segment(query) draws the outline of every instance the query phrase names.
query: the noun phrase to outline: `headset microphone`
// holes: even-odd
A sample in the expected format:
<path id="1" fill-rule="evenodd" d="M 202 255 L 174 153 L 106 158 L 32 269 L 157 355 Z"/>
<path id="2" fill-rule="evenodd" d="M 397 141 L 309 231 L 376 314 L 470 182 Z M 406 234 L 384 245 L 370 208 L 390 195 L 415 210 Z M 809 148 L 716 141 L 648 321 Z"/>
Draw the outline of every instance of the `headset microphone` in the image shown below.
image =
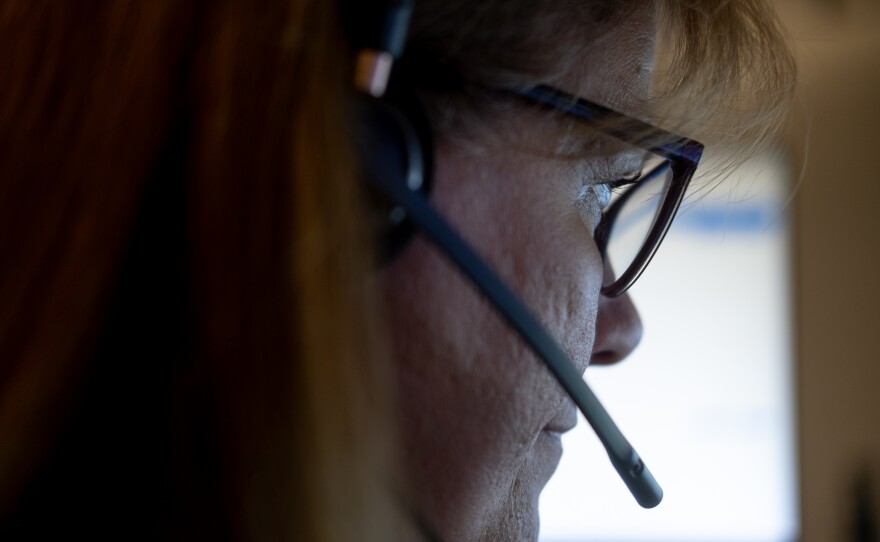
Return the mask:
<path id="1" fill-rule="evenodd" d="M 368 19 L 377 23 L 378 34 L 370 36 L 362 29 L 349 35 L 359 52 L 355 88 L 371 97 L 361 102 L 362 132 L 357 142 L 365 177 L 372 187 L 391 202 L 389 217 L 392 236 L 396 235 L 391 251 L 398 249 L 409 233 L 405 228 L 416 227 L 427 235 L 478 288 L 546 365 L 585 417 L 603 444 L 615 468 L 639 504 L 650 509 L 662 501 L 662 489 L 581 376 L 567 355 L 519 299 L 429 204 L 426 194 L 432 169 L 430 131 L 421 126 L 424 114 L 409 102 L 409 111 L 403 113 L 391 100 L 377 99 L 384 94 L 392 63 L 402 52 L 412 1 L 401 0 L 384 2 L 378 10 L 375 3 L 352 1 L 361 6 L 370 5 L 374 12 Z M 346 12 L 346 21 L 364 20 L 351 18 L 351 14 Z"/>

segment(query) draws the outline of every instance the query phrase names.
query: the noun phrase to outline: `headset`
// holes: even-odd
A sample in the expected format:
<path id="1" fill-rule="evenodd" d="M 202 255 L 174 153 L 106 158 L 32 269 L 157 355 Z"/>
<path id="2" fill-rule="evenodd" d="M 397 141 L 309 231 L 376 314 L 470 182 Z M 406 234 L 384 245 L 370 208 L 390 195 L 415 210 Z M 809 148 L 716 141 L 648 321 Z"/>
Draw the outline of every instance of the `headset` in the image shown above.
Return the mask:
<path id="1" fill-rule="evenodd" d="M 422 233 L 454 263 L 456 267 L 474 283 L 491 304 L 545 364 L 585 417 L 607 451 L 614 467 L 641 507 L 651 508 L 659 504 L 663 496 L 662 489 L 581 376 L 566 353 L 531 313 L 527 307 L 467 243 L 431 206 L 428 199 L 433 162 L 433 144 L 429 125 L 416 97 L 399 88 L 391 74 L 394 63 L 403 53 L 413 0 L 385 0 L 378 2 L 359 0 L 341 0 L 343 19 L 350 42 L 356 53 L 354 85 L 360 95 L 358 135 L 356 141 L 364 177 L 373 192 L 385 201 L 386 220 L 382 251 L 385 258 L 391 258 L 415 231 Z"/>

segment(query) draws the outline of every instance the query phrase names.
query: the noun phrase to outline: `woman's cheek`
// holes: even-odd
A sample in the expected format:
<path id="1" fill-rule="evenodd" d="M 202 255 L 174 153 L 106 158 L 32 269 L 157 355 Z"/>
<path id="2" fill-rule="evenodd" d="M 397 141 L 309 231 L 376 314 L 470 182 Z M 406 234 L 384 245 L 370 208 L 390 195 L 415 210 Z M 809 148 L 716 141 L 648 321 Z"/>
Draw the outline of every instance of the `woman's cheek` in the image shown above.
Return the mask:
<path id="1" fill-rule="evenodd" d="M 601 210 L 594 194 L 573 202 L 570 198 L 562 207 L 566 210 L 559 212 L 556 226 L 557 242 L 548 245 L 545 257 L 554 263 L 552 271 L 554 277 L 547 293 L 552 292 L 554 307 L 547 307 L 554 318 L 546 323 L 580 371 L 585 370 L 591 354 L 595 333 L 599 299 L 603 273 L 602 260 L 592 235 L 601 218 Z"/>

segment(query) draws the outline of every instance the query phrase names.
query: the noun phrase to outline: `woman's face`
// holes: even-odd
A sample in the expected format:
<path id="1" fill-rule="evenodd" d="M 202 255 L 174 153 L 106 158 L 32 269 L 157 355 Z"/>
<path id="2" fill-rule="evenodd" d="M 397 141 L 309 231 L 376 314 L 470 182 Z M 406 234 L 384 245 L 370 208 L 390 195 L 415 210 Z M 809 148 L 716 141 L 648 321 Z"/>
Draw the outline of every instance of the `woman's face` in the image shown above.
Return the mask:
<path id="1" fill-rule="evenodd" d="M 383 272 L 400 393 L 400 408 L 407 473 L 419 508 L 444 540 L 536 540 L 538 495 L 556 468 L 561 455 L 560 434 L 576 425 L 576 411 L 548 370 L 477 291 L 430 242 L 418 235 Z M 638 166 L 638 154 L 614 147 L 590 130 L 566 132 L 550 114 L 523 106 L 490 121 L 487 141 L 460 143 L 450 137 L 437 142 L 432 204 L 525 302 L 583 372 L 589 363 L 611 363 L 629 354 L 642 334 L 638 318 L 627 297 L 609 299 L 599 295 L 604 266 L 591 235 L 602 210 L 588 186 L 626 176 Z M 652 19 L 639 17 L 617 26 L 586 51 L 582 64 L 559 84 L 562 88 L 625 112 L 629 101 L 648 97 L 652 59 Z"/>

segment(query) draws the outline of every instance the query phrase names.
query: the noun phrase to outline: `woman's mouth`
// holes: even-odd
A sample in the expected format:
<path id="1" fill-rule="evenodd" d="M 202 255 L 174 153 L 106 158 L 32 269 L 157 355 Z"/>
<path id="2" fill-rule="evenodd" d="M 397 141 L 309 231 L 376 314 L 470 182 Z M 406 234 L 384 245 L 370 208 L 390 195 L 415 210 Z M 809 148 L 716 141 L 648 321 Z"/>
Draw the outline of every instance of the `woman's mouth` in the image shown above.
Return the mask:
<path id="1" fill-rule="evenodd" d="M 559 411 L 545 426 L 542 431 L 558 437 L 574 428 L 577 423 L 577 410 L 574 405 L 570 400 L 566 400 L 565 404 Z"/>
<path id="2" fill-rule="evenodd" d="M 562 445 L 561 436 L 575 427 L 577 422 L 577 412 L 570 400 L 543 428 L 539 433 L 534 449 L 541 458 L 547 469 L 545 483 L 557 468 L 562 455 Z"/>

